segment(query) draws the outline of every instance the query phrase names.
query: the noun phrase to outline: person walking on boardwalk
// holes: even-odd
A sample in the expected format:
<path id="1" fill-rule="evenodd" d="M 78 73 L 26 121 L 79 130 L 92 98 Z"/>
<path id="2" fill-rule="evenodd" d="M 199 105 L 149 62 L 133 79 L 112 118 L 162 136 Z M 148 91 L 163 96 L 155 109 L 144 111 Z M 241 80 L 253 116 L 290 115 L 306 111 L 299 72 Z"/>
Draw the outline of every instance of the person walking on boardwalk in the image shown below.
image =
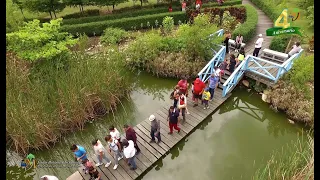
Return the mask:
<path id="1" fill-rule="evenodd" d="M 176 109 L 178 102 L 179 96 L 178 92 L 179 94 L 179 90 L 180 88 L 178 84 L 177 86 L 176 84 L 175 89 L 173 93 L 173 95 L 174 103 L 173 105 Z"/>
<path id="2" fill-rule="evenodd" d="M 111 163 L 111 161 L 107 158 L 106 154 L 106 150 L 105 148 L 100 141 L 101 140 L 96 139 L 92 141 L 92 143 L 95 155 L 97 156 L 98 162 L 96 165 L 97 166 L 99 166 L 103 164 L 103 159 L 106 160 L 107 164 L 106 162 L 105 167 L 109 167 L 109 166 Z"/>
<path id="3" fill-rule="evenodd" d="M 229 39 L 231 39 L 231 33 L 227 31 L 225 35 L 224 43 L 226 47 L 226 52 L 228 55 L 229 51 Z"/>
<path id="4" fill-rule="evenodd" d="M 113 154 L 114 153 L 115 164 L 113 169 L 117 169 L 119 163 L 117 162 L 120 161 L 123 157 L 120 150 L 120 142 L 117 140 L 112 138 L 111 135 L 107 135 L 105 138 L 105 140 L 108 144 L 110 154 L 112 150 Z"/>
<path id="5" fill-rule="evenodd" d="M 235 45 L 235 52 L 238 52 L 241 47 L 241 45 L 243 41 L 243 36 L 240 34 L 238 34 L 236 38 Z"/>
<path id="6" fill-rule="evenodd" d="M 181 117 L 182 115 L 183 119 L 183 123 L 185 122 L 186 118 L 185 119 L 185 114 L 187 110 L 187 98 L 183 93 L 179 92 L 179 96 L 178 107 L 180 114 Z"/>
<path id="7" fill-rule="evenodd" d="M 137 151 L 136 154 L 139 154 L 140 152 L 140 148 L 138 146 L 137 142 L 137 138 L 135 130 L 131 127 L 125 124 L 124 127 L 124 128 L 126 135 L 126 139 L 128 140 L 132 140 L 134 143 L 134 147 L 135 147 Z"/>
<path id="8" fill-rule="evenodd" d="M 73 144 L 70 149 L 74 154 L 75 159 L 78 161 L 82 160 L 81 161 L 84 167 L 83 170 L 86 172 L 84 173 L 88 173 L 88 169 L 86 168 L 85 163 L 86 163 L 88 159 L 87 157 L 87 153 L 83 146 Z"/>
<path id="9" fill-rule="evenodd" d="M 89 169 L 89 173 L 90 177 L 95 179 L 96 180 L 102 180 L 101 177 L 101 175 L 97 169 L 93 167 L 90 167 Z"/>
<path id="10" fill-rule="evenodd" d="M 195 104 L 192 106 L 195 106 L 193 107 L 198 106 L 198 102 L 199 98 L 201 101 L 203 91 L 206 86 L 205 83 L 200 80 L 200 78 L 196 78 L 196 80 L 194 82 L 194 86 L 193 93 L 194 91 Z"/>
<path id="11" fill-rule="evenodd" d="M 236 59 L 234 54 L 231 54 L 230 57 L 229 72 L 232 73 L 234 72 L 235 67 L 237 63 L 237 59 Z"/>
<path id="12" fill-rule="evenodd" d="M 253 52 L 253 56 L 258 57 L 259 52 L 262 46 L 262 44 L 264 40 L 262 37 L 262 34 L 259 34 L 258 37 L 259 37 L 256 42 L 255 44 L 255 48 Z"/>
<path id="13" fill-rule="evenodd" d="M 158 145 L 161 141 L 160 128 L 160 120 L 156 120 L 156 117 L 154 115 L 150 115 L 149 120 L 150 122 L 151 120 L 151 129 L 150 136 L 151 134 L 151 139 L 150 143 L 156 142 L 155 141 L 155 137 L 156 137 L 158 141 L 157 142 Z"/>
<path id="14" fill-rule="evenodd" d="M 178 126 L 179 111 L 175 108 L 172 105 L 169 109 L 169 113 L 167 119 L 168 122 L 169 120 L 169 124 L 170 132 L 167 134 L 172 134 L 173 132 L 173 128 L 177 130 L 178 130 L 178 134 L 180 132 L 180 128 Z"/>
<path id="15" fill-rule="evenodd" d="M 127 141 L 129 140 L 123 139 L 123 142 L 122 142 L 124 149 L 124 156 L 126 157 L 126 161 L 131 168 L 129 169 L 133 170 L 137 169 L 136 162 L 135 164 L 136 149 L 134 147 L 134 142 L 131 140 Z"/>
<path id="16" fill-rule="evenodd" d="M 209 82 L 209 86 L 208 90 L 210 94 L 210 99 L 207 100 L 213 101 L 212 100 L 214 96 L 214 92 L 217 87 L 218 87 L 219 83 L 219 79 L 220 77 L 215 75 L 214 72 L 210 77 L 208 81 L 209 81 L 208 84 Z"/>
<path id="17" fill-rule="evenodd" d="M 208 104 L 208 100 L 209 101 L 211 96 L 208 88 L 206 88 L 203 93 L 203 97 L 204 107 L 205 105 L 204 109 L 208 109 L 209 108 Z"/>

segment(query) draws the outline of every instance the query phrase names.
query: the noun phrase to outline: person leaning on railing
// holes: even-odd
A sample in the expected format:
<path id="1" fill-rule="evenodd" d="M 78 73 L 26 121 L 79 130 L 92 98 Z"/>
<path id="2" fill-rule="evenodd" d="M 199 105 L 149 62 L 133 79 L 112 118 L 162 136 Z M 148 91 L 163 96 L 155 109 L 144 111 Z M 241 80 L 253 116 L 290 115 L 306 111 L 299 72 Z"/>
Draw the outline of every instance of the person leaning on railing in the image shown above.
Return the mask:
<path id="1" fill-rule="evenodd" d="M 290 53 L 289 51 L 288 55 L 290 57 L 295 54 L 300 52 L 301 48 L 302 49 L 300 45 L 300 42 L 296 42 L 295 45 L 294 44 L 291 51 L 290 49 Z"/>

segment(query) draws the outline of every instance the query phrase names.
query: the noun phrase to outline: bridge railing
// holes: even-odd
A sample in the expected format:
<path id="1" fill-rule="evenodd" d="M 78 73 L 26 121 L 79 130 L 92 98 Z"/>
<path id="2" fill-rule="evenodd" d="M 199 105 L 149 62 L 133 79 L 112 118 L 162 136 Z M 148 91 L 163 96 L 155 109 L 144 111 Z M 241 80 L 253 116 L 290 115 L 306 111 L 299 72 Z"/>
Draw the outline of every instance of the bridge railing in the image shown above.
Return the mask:
<path id="1" fill-rule="evenodd" d="M 214 53 L 214 55 L 213 57 L 207 64 L 198 74 L 199 78 L 204 82 L 209 78 L 212 73 L 214 73 L 214 67 L 219 65 L 220 63 L 224 61 L 225 56 L 226 52 L 226 47 L 221 45 L 218 45 L 221 47 L 219 51 L 217 53 L 216 51 L 212 49 Z M 210 37 L 215 36 L 213 35 L 222 36 L 224 32 L 224 31 L 225 30 L 221 29 L 216 32 L 210 35 Z"/>
<path id="2" fill-rule="evenodd" d="M 222 96 L 225 97 L 227 93 L 229 93 L 237 84 L 242 77 L 245 71 L 252 72 L 268 79 L 276 83 L 282 75 L 290 70 L 295 59 L 296 59 L 301 56 L 303 49 L 301 49 L 299 53 L 295 54 L 287 60 L 282 64 L 279 64 L 266 60 L 256 57 L 250 55 L 246 57 L 230 76 L 227 80 L 223 85 L 223 91 Z M 268 71 L 272 69 L 276 69 L 277 74 L 275 75 L 274 75 Z M 260 64 L 265 63 L 262 65 Z M 250 68 L 249 66 L 250 63 Z"/>

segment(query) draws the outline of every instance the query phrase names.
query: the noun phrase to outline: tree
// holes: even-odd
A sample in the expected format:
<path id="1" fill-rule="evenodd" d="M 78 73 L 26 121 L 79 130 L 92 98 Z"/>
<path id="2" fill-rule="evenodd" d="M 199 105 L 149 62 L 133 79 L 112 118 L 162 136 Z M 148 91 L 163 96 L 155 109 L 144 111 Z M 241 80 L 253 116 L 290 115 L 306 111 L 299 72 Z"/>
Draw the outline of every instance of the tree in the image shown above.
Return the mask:
<path id="1" fill-rule="evenodd" d="M 121 3 L 129 1 L 127 0 L 107 0 L 109 1 L 103 0 L 92 0 L 92 3 L 93 1 L 95 5 L 100 6 L 108 6 L 112 5 L 114 11 L 115 6 Z"/>
<path id="2" fill-rule="evenodd" d="M 26 19 L 23 12 L 23 1 L 21 0 L 12 0 L 13 3 L 17 5 L 20 10 L 21 13 L 24 19 L 25 21 Z"/>
<path id="3" fill-rule="evenodd" d="M 83 12 L 84 11 L 83 8 L 84 5 L 88 5 L 90 4 L 89 0 L 65 0 L 63 1 L 66 5 L 71 6 L 79 6 L 80 10 L 80 12 Z"/>
<path id="4" fill-rule="evenodd" d="M 11 32 L 18 29 L 19 25 L 21 25 L 23 21 L 23 17 L 19 11 L 19 7 L 10 0 L 6 0 L 6 32 Z"/>
<path id="5" fill-rule="evenodd" d="M 43 60 L 53 59 L 58 56 L 66 54 L 69 52 L 68 46 L 74 45 L 77 41 L 77 39 L 73 39 L 68 33 L 63 32 L 59 32 L 60 30 L 62 20 L 61 18 L 56 20 L 51 20 L 50 23 L 44 23 L 40 26 L 40 20 L 34 20 L 27 23 L 22 27 L 18 31 L 6 34 L 7 45 L 7 49 L 17 54 L 20 58 L 34 62 L 34 61 Z"/>
<path id="6" fill-rule="evenodd" d="M 65 3 L 64 3 L 59 0 L 27 0 L 29 1 L 24 1 L 23 6 L 24 7 L 25 7 L 31 11 L 36 12 L 48 12 L 50 15 L 52 20 L 52 12 L 54 15 L 56 19 L 56 12 L 61 12 L 65 7 Z"/>

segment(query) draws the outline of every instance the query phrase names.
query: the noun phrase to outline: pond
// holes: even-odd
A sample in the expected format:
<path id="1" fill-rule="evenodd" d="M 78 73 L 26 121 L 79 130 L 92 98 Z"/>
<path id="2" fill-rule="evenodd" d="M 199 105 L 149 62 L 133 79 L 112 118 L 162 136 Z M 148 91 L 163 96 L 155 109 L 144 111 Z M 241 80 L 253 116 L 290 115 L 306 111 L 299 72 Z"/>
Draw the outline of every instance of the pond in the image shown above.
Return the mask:
<path id="1" fill-rule="evenodd" d="M 266 103 L 262 102 L 261 97 L 244 89 L 239 88 L 233 91 L 233 95 L 214 113 L 201 123 L 190 135 L 180 142 L 171 150 L 167 156 L 159 160 L 141 179 L 214 179 L 218 180 L 229 179 L 250 179 L 255 170 L 260 165 L 266 162 L 270 157 L 273 150 L 279 150 L 291 141 L 297 138 L 297 134 L 301 134 L 304 130 L 299 126 L 288 123 L 284 114 L 275 112 L 270 109 Z M 147 74 L 137 72 L 131 76 L 135 82 L 135 90 L 131 94 L 131 98 L 123 101 L 118 107 L 117 111 L 108 115 L 108 116 L 93 123 L 87 124 L 84 130 L 71 133 L 65 137 L 51 149 L 35 152 L 34 153 L 38 161 L 74 161 L 72 153 L 69 148 L 71 144 L 78 144 L 83 145 L 91 156 L 93 152 L 91 145 L 91 141 L 96 138 L 102 139 L 107 134 L 109 126 L 113 124 L 121 131 L 123 124 L 135 125 L 147 118 L 148 116 L 170 101 L 169 96 L 173 87 L 177 82 L 176 80 L 164 79 L 153 77 Z M 61 179 L 65 179 L 77 170 L 76 168 L 39 168 L 30 170 L 26 172 L 20 168 L 13 166 L 7 166 L 7 179 L 13 179 L 28 180 L 37 179 L 44 175 L 54 175 Z"/>

